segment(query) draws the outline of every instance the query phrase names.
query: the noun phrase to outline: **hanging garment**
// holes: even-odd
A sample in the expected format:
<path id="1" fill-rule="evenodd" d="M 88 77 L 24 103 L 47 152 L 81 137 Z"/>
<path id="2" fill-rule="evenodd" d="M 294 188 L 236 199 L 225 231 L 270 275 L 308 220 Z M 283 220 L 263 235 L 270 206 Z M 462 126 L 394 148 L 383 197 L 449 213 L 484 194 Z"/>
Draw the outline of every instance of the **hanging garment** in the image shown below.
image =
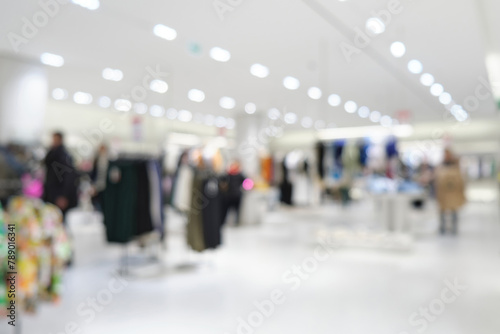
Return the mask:
<path id="1" fill-rule="evenodd" d="M 154 231 L 151 213 L 151 202 L 150 181 L 148 171 L 148 161 L 143 161 L 138 163 L 137 164 L 137 200 L 136 223 L 137 227 L 134 236 L 138 236 Z"/>
<path id="2" fill-rule="evenodd" d="M 292 200 L 293 188 L 292 184 L 289 180 L 289 173 L 288 169 L 286 165 L 286 156 L 281 165 L 283 179 L 280 185 L 280 202 L 281 202 L 288 205 L 292 205 Z"/>
<path id="3" fill-rule="evenodd" d="M 324 161 L 325 155 L 325 148 L 323 144 L 324 143 L 318 142 L 316 145 L 316 151 L 317 167 L 317 171 L 320 178 L 323 179 L 325 175 Z"/>
<path id="4" fill-rule="evenodd" d="M 173 206 L 179 210 L 183 212 L 187 212 L 190 210 L 194 175 L 194 169 L 188 165 L 183 164 L 179 168 L 175 184 L 173 198 Z"/>
<path id="5" fill-rule="evenodd" d="M 204 241 L 205 249 L 215 249 L 221 244 L 222 208 L 221 194 L 219 190 L 219 183 L 217 177 L 214 175 L 210 175 L 203 181 L 203 195 L 207 203 L 203 207 L 202 211 L 203 229 Z"/>
<path id="6" fill-rule="evenodd" d="M 153 161 L 149 161 L 147 166 L 148 170 L 148 175 L 150 191 L 150 209 L 151 217 L 154 229 L 159 232 L 163 234 L 163 228 L 162 205 L 162 199 L 161 194 L 162 194 L 159 170 L 158 163 Z"/>
<path id="7" fill-rule="evenodd" d="M 207 205 L 207 201 L 202 192 L 205 178 L 204 177 L 205 172 L 197 171 L 194 175 L 191 190 L 191 202 L 188 213 L 187 232 L 187 243 L 195 251 L 201 252 L 205 249 L 205 245 L 203 227 L 203 215 L 202 211 L 205 205 Z"/>

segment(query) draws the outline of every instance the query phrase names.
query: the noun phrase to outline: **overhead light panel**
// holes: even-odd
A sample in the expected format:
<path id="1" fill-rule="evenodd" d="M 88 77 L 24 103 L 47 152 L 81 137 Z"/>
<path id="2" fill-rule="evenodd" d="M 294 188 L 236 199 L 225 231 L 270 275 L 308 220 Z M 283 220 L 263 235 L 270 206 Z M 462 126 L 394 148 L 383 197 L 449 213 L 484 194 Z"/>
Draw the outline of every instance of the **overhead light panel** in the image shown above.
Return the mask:
<path id="1" fill-rule="evenodd" d="M 247 103 L 245 106 L 245 112 L 248 114 L 254 114 L 256 112 L 257 108 L 255 104 L 253 103 Z"/>
<path id="2" fill-rule="evenodd" d="M 430 91 L 432 95 L 437 97 L 444 93 L 444 88 L 441 84 L 437 83 L 436 83 L 431 86 Z"/>
<path id="3" fill-rule="evenodd" d="M 198 102 L 203 102 L 205 99 L 205 93 L 202 91 L 198 89 L 191 89 L 188 93 L 188 97 L 191 101 Z"/>
<path id="4" fill-rule="evenodd" d="M 365 118 L 369 117 L 370 113 L 370 111 L 368 107 L 364 106 L 363 106 L 358 109 L 358 114 L 361 118 Z"/>
<path id="5" fill-rule="evenodd" d="M 408 69 L 411 73 L 416 74 L 420 74 L 423 70 L 423 66 L 421 62 L 417 60 L 411 60 L 408 64 Z"/>
<path id="6" fill-rule="evenodd" d="M 366 24 L 366 29 L 374 35 L 378 35 L 383 33 L 385 31 L 386 27 L 384 23 L 381 19 L 375 17 L 367 20 L 365 26 Z"/>
<path id="7" fill-rule="evenodd" d="M 328 103 L 333 107 L 336 107 L 340 105 L 341 103 L 341 99 L 339 95 L 335 94 L 331 94 L 328 99 Z"/>
<path id="8" fill-rule="evenodd" d="M 162 94 L 167 92 L 169 87 L 167 83 L 166 82 L 161 80 L 156 79 L 150 82 L 150 89 L 155 92 Z"/>
<path id="9" fill-rule="evenodd" d="M 308 89 L 308 96 L 312 99 L 317 100 L 321 98 L 322 96 L 322 92 L 320 88 L 316 87 L 312 87 Z"/>
<path id="10" fill-rule="evenodd" d="M 222 97 L 219 102 L 220 106 L 225 109 L 227 109 L 229 110 L 234 108 L 236 103 L 234 99 L 230 97 Z"/>
<path id="11" fill-rule="evenodd" d="M 101 96 L 98 101 L 98 105 L 102 108 L 108 108 L 111 106 L 111 102 L 112 103 L 110 98 L 106 96 Z"/>
<path id="12" fill-rule="evenodd" d="M 297 78 L 289 76 L 288 76 L 284 78 L 283 83 L 284 87 L 290 90 L 295 90 L 299 88 L 300 86 L 300 82 Z"/>
<path id="13" fill-rule="evenodd" d="M 91 103 L 92 103 L 93 99 L 91 94 L 83 92 L 77 92 L 73 95 L 73 99 L 75 103 L 80 104 L 87 105 Z"/>
<path id="14" fill-rule="evenodd" d="M 105 68 L 102 73 L 102 77 L 107 80 L 119 82 L 117 81 L 121 81 L 123 78 L 123 73 L 121 70 L 117 69 Z"/>
<path id="15" fill-rule="evenodd" d="M 390 49 L 392 55 L 396 58 L 400 58 L 404 56 L 406 52 L 406 48 L 404 43 L 398 41 L 393 43 L 392 42 Z"/>
<path id="16" fill-rule="evenodd" d="M 281 114 L 281 112 L 276 108 L 272 108 L 268 110 L 268 115 L 269 119 L 274 120 L 278 120 L 280 118 Z"/>
<path id="17" fill-rule="evenodd" d="M 68 95 L 68 93 L 65 89 L 59 88 L 57 88 L 52 91 L 52 95 L 53 99 L 58 100 L 63 100 L 67 99 Z"/>
<path id="18" fill-rule="evenodd" d="M 357 109 L 357 104 L 353 101 L 348 101 L 344 104 L 344 108 L 346 112 L 351 113 L 355 113 Z"/>
<path id="19" fill-rule="evenodd" d="M 297 115 L 295 113 L 291 112 L 287 113 L 286 113 L 284 117 L 284 120 L 286 124 L 295 124 L 297 121 Z"/>
<path id="20" fill-rule="evenodd" d="M 138 114 L 146 114 L 148 111 L 148 106 L 146 104 L 142 103 L 135 103 L 133 107 L 135 112 Z"/>
<path id="21" fill-rule="evenodd" d="M 311 117 L 305 116 L 307 117 L 302 118 L 301 123 L 302 127 L 307 128 L 311 128 L 313 124 L 313 121 Z"/>
<path id="22" fill-rule="evenodd" d="M 62 56 L 50 53 L 43 53 L 40 57 L 40 61 L 44 64 L 49 66 L 58 67 L 62 67 L 64 64 L 64 59 Z"/>
<path id="23" fill-rule="evenodd" d="M 130 111 L 132 107 L 132 105 L 131 101 L 124 99 L 116 99 L 114 103 L 114 108 L 119 111 L 126 112 Z"/>
<path id="24" fill-rule="evenodd" d="M 211 58 L 217 61 L 222 62 L 226 62 L 230 60 L 231 56 L 230 52 L 226 50 L 219 47 L 215 47 L 211 49 L 209 53 Z"/>
<path id="25" fill-rule="evenodd" d="M 259 78 L 266 78 L 269 74 L 269 68 L 261 64 L 253 64 L 250 69 L 251 74 Z"/>
<path id="26" fill-rule="evenodd" d="M 162 106 L 156 105 L 152 105 L 149 110 L 151 115 L 155 117 L 163 117 L 165 114 L 165 110 Z"/>
<path id="27" fill-rule="evenodd" d="M 166 117 L 171 120 L 173 120 L 177 118 L 178 114 L 177 110 L 174 108 L 171 108 L 167 109 L 166 113 Z"/>
<path id="28" fill-rule="evenodd" d="M 178 117 L 178 119 L 182 122 L 188 122 L 192 120 L 192 113 L 190 111 L 186 110 L 179 110 Z"/>
<path id="29" fill-rule="evenodd" d="M 171 41 L 177 38 L 177 31 L 174 29 L 169 27 L 162 24 L 158 24 L 154 27 L 153 31 L 155 35 L 166 40 Z"/>
<path id="30" fill-rule="evenodd" d="M 72 0 L 72 4 L 73 3 L 89 10 L 97 10 L 100 6 L 100 1 L 98 0 Z"/>
<path id="31" fill-rule="evenodd" d="M 425 73 L 421 75 L 420 80 L 421 84 L 427 87 L 430 87 L 435 81 L 434 76 L 428 73 Z"/>

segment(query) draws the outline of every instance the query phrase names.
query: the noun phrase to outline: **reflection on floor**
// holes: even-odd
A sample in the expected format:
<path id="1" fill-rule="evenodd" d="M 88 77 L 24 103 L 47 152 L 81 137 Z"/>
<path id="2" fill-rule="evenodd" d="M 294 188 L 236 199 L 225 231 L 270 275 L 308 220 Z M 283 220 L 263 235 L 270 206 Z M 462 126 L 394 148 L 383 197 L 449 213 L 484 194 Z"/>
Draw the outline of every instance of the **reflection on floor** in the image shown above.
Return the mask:
<path id="1" fill-rule="evenodd" d="M 23 316 L 23 334 L 40 334 L 81 333 L 98 334 L 174 333 L 179 334 L 270 333 L 413 334 L 425 329 L 428 334 L 498 334 L 500 322 L 497 312 L 500 307 L 500 232 L 497 204 L 469 204 L 461 214 L 460 236 L 438 236 L 435 209 L 431 206 L 424 212 L 411 214 L 414 242 L 411 250 L 403 251 L 340 247 L 331 250 L 330 257 L 325 250 L 317 251 L 317 234 L 319 230 L 352 229 L 374 229 L 373 211 L 369 206 L 360 204 L 344 209 L 333 206 L 311 209 L 281 209 L 267 215 L 263 225 L 225 228 L 224 248 L 205 254 L 194 254 L 186 248 L 183 236 L 183 219 L 169 211 L 169 235 L 166 250 L 162 252 L 163 265 L 132 266 L 130 278 L 123 284 L 113 276 L 123 250 L 117 246 L 109 246 L 104 242 L 102 226 L 88 214 L 74 214 L 72 225 L 76 248 L 75 266 L 65 276 L 64 297 L 59 305 L 43 305 L 36 316 Z M 454 293 L 449 287 L 456 282 L 467 287 Z M 179 265 L 187 263 L 196 264 L 181 271 Z M 266 302 L 273 297 L 276 303 Z M 316 254 L 321 260 L 312 260 Z"/>

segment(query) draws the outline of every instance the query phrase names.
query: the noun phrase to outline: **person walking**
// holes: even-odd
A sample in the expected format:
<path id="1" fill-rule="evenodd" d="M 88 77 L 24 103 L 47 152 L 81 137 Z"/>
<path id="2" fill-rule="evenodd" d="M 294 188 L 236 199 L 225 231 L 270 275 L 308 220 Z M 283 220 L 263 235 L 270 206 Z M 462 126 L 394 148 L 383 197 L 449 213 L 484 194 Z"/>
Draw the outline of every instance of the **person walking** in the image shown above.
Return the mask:
<path id="1" fill-rule="evenodd" d="M 452 230 L 453 235 L 458 233 L 458 210 L 466 203 L 465 192 L 465 183 L 460 170 L 458 160 L 454 155 L 450 149 L 446 149 L 444 153 L 444 163 L 436 170 L 436 196 L 440 210 L 440 234 L 446 234 L 446 224 L 447 216 L 451 214 Z"/>

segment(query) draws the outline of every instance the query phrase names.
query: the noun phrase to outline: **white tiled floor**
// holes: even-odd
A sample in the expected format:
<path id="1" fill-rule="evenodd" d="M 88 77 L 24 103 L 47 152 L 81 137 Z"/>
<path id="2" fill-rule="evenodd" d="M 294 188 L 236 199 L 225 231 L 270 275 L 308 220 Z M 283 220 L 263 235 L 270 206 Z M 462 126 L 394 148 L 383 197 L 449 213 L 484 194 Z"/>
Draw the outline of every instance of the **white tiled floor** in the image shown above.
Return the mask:
<path id="1" fill-rule="evenodd" d="M 314 254 L 318 230 L 375 229 L 372 209 L 366 205 L 356 205 L 346 209 L 330 206 L 314 209 L 284 209 L 268 214 L 264 225 L 225 229 L 224 246 L 215 252 L 199 255 L 187 251 L 182 234 L 182 219 L 170 215 L 168 248 L 163 254 L 164 268 L 150 267 L 132 270 L 136 277 L 129 280 L 128 285 L 121 293 L 115 294 L 112 301 L 91 321 L 77 314 L 78 306 L 89 297 L 95 297 L 109 284 L 121 253 L 120 247 L 105 245 L 101 227 L 95 220 L 81 215 L 75 216 L 73 224 L 77 256 L 75 266 L 66 274 L 64 296 L 60 304 L 42 306 L 36 316 L 23 317 L 24 334 L 49 334 L 74 333 L 65 329 L 66 324 L 74 322 L 89 334 L 174 333 L 178 334 L 271 333 L 411 334 L 419 332 L 408 321 L 409 316 L 440 296 L 445 279 L 457 279 L 468 286 L 465 292 L 428 326 L 427 334 L 499 334 L 500 319 L 497 315 L 500 305 L 500 229 L 497 204 L 469 204 L 461 214 L 461 234 L 457 237 L 436 235 L 437 221 L 432 206 L 424 212 L 411 214 L 415 238 L 411 250 L 403 252 L 343 247 L 335 250 L 330 259 L 320 263 L 318 269 L 303 280 L 298 290 L 291 290 L 292 284 L 283 281 L 282 276 L 294 265 L 299 265 Z M 238 317 L 247 318 L 255 309 L 254 302 L 267 299 L 275 288 L 283 290 L 286 299 L 259 328 L 237 332 Z M 194 270 L 177 270 L 177 264 L 192 262 L 199 264 Z M 9 333 L 1 326 L 0 333 Z"/>

